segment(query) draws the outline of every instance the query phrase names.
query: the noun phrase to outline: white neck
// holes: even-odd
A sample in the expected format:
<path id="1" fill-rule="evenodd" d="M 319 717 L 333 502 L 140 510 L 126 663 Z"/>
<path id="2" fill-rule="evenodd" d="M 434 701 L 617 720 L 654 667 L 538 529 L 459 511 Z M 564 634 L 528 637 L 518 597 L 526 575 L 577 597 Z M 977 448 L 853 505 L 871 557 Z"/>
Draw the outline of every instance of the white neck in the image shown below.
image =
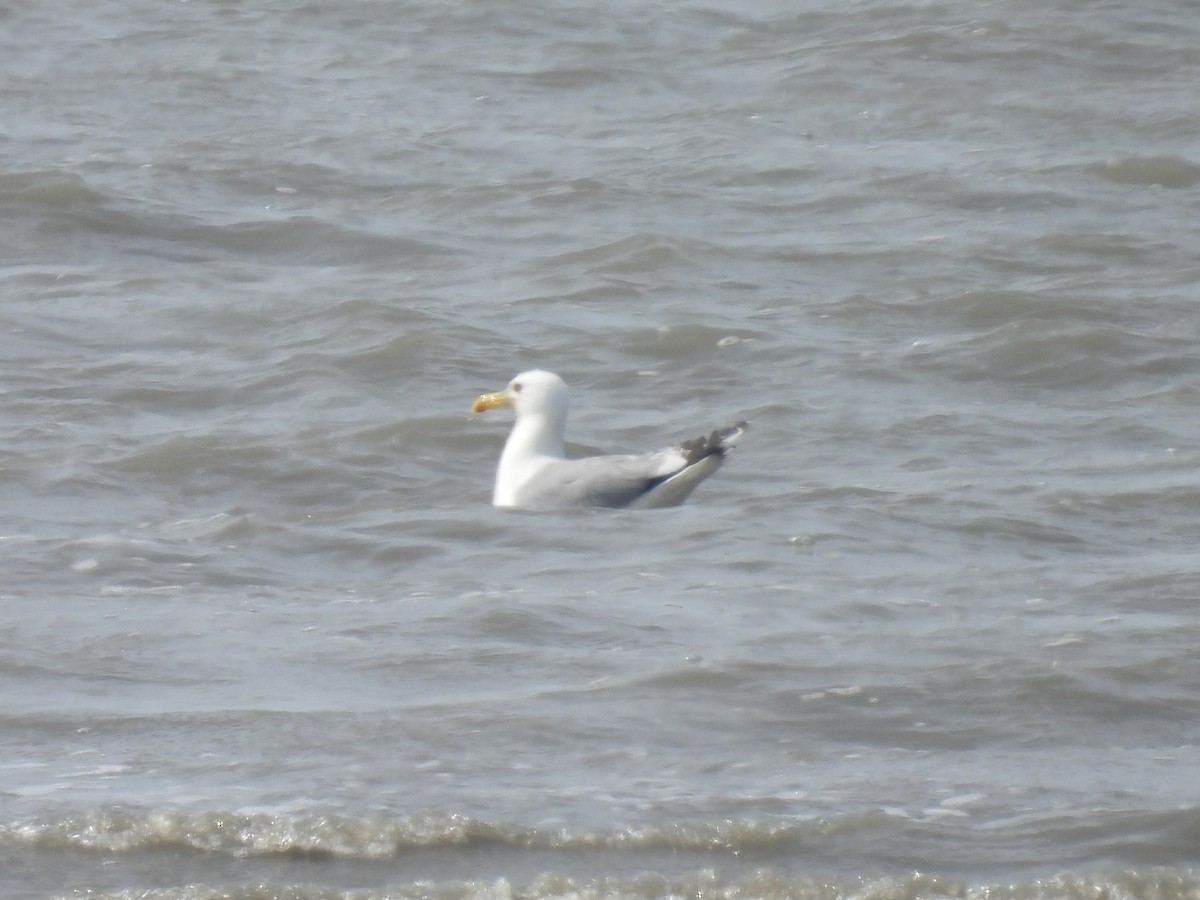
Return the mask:
<path id="1" fill-rule="evenodd" d="M 503 449 L 499 462 L 493 502 L 498 506 L 514 505 L 516 501 L 514 494 L 525 482 L 517 480 L 519 472 L 527 477 L 536 471 L 536 462 L 540 460 L 561 459 L 565 456 L 563 437 L 565 416 L 557 417 L 552 415 L 527 413 L 516 421 Z M 507 491 L 502 493 L 501 484 L 507 485 Z"/>

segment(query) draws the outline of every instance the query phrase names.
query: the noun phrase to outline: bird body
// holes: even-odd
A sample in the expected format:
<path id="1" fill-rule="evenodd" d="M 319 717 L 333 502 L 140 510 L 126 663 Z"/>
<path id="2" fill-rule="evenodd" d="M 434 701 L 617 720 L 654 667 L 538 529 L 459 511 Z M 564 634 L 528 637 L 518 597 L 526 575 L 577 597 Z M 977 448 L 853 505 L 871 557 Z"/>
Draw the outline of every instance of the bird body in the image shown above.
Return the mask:
<path id="1" fill-rule="evenodd" d="M 479 396 L 472 407 L 477 412 L 507 406 L 513 409 L 517 418 L 499 460 L 492 502 L 496 507 L 536 509 L 586 506 L 647 508 L 680 505 L 700 482 L 713 473 L 748 426 L 745 421 L 674 447 L 642 455 L 612 455 L 566 459 L 564 437 L 569 402 L 566 385 L 558 375 L 540 370 L 532 370 L 519 375 L 502 391 Z"/>

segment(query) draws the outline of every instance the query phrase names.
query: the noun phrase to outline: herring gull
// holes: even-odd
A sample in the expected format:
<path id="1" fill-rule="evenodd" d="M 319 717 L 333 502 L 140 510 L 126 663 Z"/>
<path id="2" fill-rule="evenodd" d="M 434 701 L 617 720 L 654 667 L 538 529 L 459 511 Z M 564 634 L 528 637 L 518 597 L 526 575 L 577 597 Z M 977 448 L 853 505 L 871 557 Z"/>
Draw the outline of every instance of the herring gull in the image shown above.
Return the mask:
<path id="1" fill-rule="evenodd" d="M 564 450 L 564 434 L 568 408 L 567 386 L 557 374 L 533 369 L 516 376 L 504 390 L 479 396 L 471 407 L 475 413 L 506 406 L 514 409 L 515 423 L 502 452 L 496 474 L 493 503 L 496 507 L 538 509 L 585 506 L 649 508 L 680 505 L 699 483 L 715 471 L 747 427 L 745 420 L 670 448 L 642 455 L 606 455 L 567 460 Z"/>

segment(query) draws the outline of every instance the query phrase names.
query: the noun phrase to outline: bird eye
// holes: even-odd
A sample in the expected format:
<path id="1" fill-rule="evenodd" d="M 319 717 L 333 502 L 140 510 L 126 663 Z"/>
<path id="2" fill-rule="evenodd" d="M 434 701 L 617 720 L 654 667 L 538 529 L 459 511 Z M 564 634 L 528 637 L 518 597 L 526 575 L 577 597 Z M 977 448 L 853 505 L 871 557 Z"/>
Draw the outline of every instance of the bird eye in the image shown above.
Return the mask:
<path id="1" fill-rule="evenodd" d="M 512 390 L 516 393 L 522 392 L 522 385 L 518 382 L 514 382 L 511 386 Z"/>

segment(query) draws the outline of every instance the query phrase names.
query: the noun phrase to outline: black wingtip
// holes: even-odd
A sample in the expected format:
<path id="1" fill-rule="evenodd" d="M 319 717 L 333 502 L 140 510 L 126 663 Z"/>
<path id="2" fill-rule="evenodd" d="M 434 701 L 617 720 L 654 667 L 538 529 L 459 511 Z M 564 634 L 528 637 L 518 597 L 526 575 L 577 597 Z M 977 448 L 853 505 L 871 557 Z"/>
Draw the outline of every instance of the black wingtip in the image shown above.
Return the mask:
<path id="1" fill-rule="evenodd" d="M 748 428 L 749 423 L 743 420 L 723 429 L 716 429 L 707 437 L 701 436 L 685 442 L 679 448 L 685 457 L 688 465 L 692 465 L 709 456 L 716 454 L 723 456 L 732 448 L 740 437 Z"/>

